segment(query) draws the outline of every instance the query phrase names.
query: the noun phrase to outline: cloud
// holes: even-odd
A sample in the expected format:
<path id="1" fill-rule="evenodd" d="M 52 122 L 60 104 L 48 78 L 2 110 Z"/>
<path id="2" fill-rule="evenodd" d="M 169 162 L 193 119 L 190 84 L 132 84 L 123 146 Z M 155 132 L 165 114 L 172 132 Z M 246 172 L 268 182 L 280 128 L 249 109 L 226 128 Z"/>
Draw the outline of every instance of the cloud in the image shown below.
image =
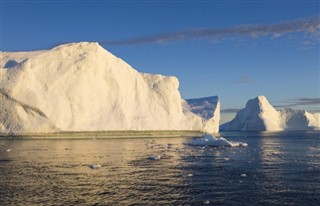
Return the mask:
<path id="1" fill-rule="evenodd" d="M 247 38 L 256 38 L 265 36 L 269 36 L 273 38 L 277 38 L 289 34 L 302 33 L 309 37 L 310 41 L 315 42 L 319 42 L 320 36 L 320 16 L 313 16 L 309 17 L 295 20 L 271 24 L 262 24 L 240 25 L 231 27 L 223 28 L 188 29 L 188 30 L 153 35 L 121 40 L 115 41 L 108 41 L 100 42 L 101 44 L 122 45 L 129 45 L 152 44 L 161 44 L 171 42 L 193 40 L 206 40 L 212 42 L 218 42 L 224 39 Z"/>
<path id="2" fill-rule="evenodd" d="M 283 102 L 283 104 L 276 105 L 272 105 L 276 108 L 280 108 L 278 109 L 285 108 L 289 108 L 297 106 L 307 106 L 305 105 L 311 106 L 315 106 L 320 108 L 320 98 L 306 98 L 302 97 L 304 98 L 299 98 L 289 99 Z M 318 110 L 319 109 L 315 109 L 314 111 Z"/>
<path id="3" fill-rule="evenodd" d="M 224 113 L 236 113 L 241 109 L 232 109 L 228 108 L 230 109 L 223 109 L 219 112 Z"/>
<path id="4" fill-rule="evenodd" d="M 284 104 L 282 105 L 272 105 L 274 108 L 279 109 L 286 108 L 289 106 Z"/>
<path id="5" fill-rule="evenodd" d="M 236 82 L 236 83 L 243 84 L 252 82 L 251 78 L 248 76 L 241 76 L 239 80 L 237 81 Z"/>
<path id="6" fill-rule="evenodd" d="M 319 113 L 320 112 L 320 108 L 319 110 L 315 109 L 313 110 L 308 110 L 308 112 L 313 113 Z"/>
<path id="7" fill-rule="evenodd" d="M 292 106 L 290 107 L 298 106 L 309 105 L 313 105 L 320 106 L 320 98 L 297 98 L 295 99 L 290 99 L 285 102 L 287 106 Z"/>

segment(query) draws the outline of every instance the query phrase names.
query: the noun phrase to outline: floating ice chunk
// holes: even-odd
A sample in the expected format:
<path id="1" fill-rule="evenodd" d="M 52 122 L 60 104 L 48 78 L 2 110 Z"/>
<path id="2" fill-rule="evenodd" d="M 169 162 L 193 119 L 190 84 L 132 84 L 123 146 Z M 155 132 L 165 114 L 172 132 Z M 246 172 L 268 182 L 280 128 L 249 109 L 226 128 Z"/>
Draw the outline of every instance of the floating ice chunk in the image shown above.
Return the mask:
<path id="1" fill-rule="evenodd" d="M 6 152 L 10 152 L 12 150 L 10 148 L 6 150 Z"/>
<path id="2" fill-rule="evenodd" d="M 189 174 L 182 174 L 182 177 L 193 177 L 193 174 L 191 173 L 187 173 Z"/>
<path id="3" fill-rule="evenodd" d="M 199 146 L 227 146 L 231 147 L 232 146 L 231 142 L 227 141 L 224 137 L 217 138 L 213 136 L 207 135 L 201 138 L 196 139 L 189 143 L 190 145 Z"/>
<path id="4" fill-rule="evenodd" d="M 244 173 L 239 176 L 243 177 L 246 177 L 247 175 Z"/>
<path id="5" fill-rule="evenodd" d="M 100 164 L 92 164 L 88 166 L 92 169 L 97 169 L 102 167 L 102 165 Z"/>
<path id="6" fill-rule="evenodd" d="M 219 137 L 219 138 L 209 135 L 207 135 L 201 138 L 196 139 L 189 143 L 190 145 L 199 146 L 209 146 L 216 147 L 223 146 L 228 147 L 243 146 L 247 146 L 247 143 L 239 142 L 235 142 L 229 141 L 222 137 Z"/>
<path id="7" fill-rule="evenodd" d="M 207 200 L 202 203 L 206 205 L 210 204 L 210 202 L 211 201 Z"/>
<path id="8" fill-rule="evenodd" d="M 234 147 L 239 146 L 243 147 L 247 147 L 249 145 L 247 143 L 241 142 L 231 142 L 233 146 Z"/>
<path id="9" fill-rule="evenodd" d="M 248 144 L 243 142 L 239 142 L 239 146 L 246 147 L 248 146 Z"/>
<path id="10" fill-rule="evenodd" d="M 152 155 L 147 158 L 150 160 L 160 160 L 161 158 L 161 156 L 159 155 Z"/>

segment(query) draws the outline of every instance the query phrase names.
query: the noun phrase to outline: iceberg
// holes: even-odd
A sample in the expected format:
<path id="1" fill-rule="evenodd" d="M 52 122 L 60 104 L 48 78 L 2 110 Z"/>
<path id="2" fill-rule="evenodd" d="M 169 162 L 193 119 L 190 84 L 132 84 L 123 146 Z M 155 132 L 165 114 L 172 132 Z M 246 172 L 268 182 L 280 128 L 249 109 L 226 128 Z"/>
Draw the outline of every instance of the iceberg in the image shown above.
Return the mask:
<path id="1" fill-rule="evenodd" d="M 204 124 L 203 118 L 191 112 L 185 112 L 182 107 L 179 89 L 179 82 L 176 77 L 141 73 L 119 58 L 102 48 L 98 43 L 81 42 L 61 45 L 49 50 L 26 52 L 1 52 L 0 79 L 0 133 L 11 134 L 38 133 L 49 133 L 65 131 L 98 131 L 121 130 L 196 130 L 201 131 L 210 130 L 217 130 L 217 128 L 212 129 L 209 123 Z M 219 115 L 217 111 L 214 115 Z M 212 115 L 211 119 L 216 117 Z"/>
<path id="2" fill-rule="evenodd" d="M 320 113 L 312 114 L 306 111 L 300 110 L 286 109 L 277 111 L 274 107 L 270 104 L 265 96 L 260 96 L 249 100 L 244 108 L 239 111 L 236 115 L 234 119 L 220 126 L 220 131 L 295 131 L 316 130 L 320 130 Z"/>
<path id="3" fill-rule="evenodd" d="M 302 131 L 311 130 L 315 131 L 316 130 L 320 130 L 320 113 L 310 113 L 304 110 L 294 110 L 290 108 L 286 108 L 288 109 L 279 110 L 280 125 L 282 126 L 284 130 L 289 131 Z"/>

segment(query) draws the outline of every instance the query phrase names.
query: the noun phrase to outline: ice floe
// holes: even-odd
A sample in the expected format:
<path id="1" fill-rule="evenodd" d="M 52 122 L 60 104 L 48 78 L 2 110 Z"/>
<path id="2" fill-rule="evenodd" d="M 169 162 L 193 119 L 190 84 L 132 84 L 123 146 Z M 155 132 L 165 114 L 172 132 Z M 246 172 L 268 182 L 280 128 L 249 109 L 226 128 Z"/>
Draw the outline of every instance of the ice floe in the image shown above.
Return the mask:
<path id="1" fill-rule="evenodd" d="M 241 142 L 237 142 L 229 141 L 226 139 L 222 137 L 216 137 L 209 135 L 205 135 L 204 137 L 200 138 L 198 138 L 188 143 L 189 145 L 196 146 L 205 146 L 218 147 L 222 146 L 227 147 L 233 147 L 242 146 L 246 147 L 247 145 L 247 143 Z"/>

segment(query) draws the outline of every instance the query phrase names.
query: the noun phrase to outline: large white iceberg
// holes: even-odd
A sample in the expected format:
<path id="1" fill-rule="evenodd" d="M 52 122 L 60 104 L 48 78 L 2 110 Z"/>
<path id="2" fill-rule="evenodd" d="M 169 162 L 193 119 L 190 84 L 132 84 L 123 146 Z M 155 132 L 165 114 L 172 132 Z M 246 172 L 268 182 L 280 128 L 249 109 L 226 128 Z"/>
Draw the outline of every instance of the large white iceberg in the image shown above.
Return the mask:
<path id="1" fill-rule="evenodd" d="M 238 112 L 233 120 L 224 124 L 220 126 L 220 130 L 227 131 L 276 131 L 293 130 L 291 131 L 300 130 L 320 130 L 320 113 L 312 114 L 306 111 L 289 109 L 281 110 L 277 111 L 268 101 L 265 96 L 258 96 L 257 98 L 251 99 L 247 102 L 246 107 L 242 109 Z"/>
<path id="2" fill-rule="evenodd" d="M 140 73 L 125 62 L 108 52 L 97 43 L 81 42 L 62 45 L 49 50 L 30 52 L 1 52 L 0 79 L 0 133 L 44 133 L 60 131 L 136 130 L 206 130 L 202 117 L 196 115 L 190 119 L 190 114 L 182 109 L 181 98 L 178 88 L 180 83 L 176 77 Z"/>

